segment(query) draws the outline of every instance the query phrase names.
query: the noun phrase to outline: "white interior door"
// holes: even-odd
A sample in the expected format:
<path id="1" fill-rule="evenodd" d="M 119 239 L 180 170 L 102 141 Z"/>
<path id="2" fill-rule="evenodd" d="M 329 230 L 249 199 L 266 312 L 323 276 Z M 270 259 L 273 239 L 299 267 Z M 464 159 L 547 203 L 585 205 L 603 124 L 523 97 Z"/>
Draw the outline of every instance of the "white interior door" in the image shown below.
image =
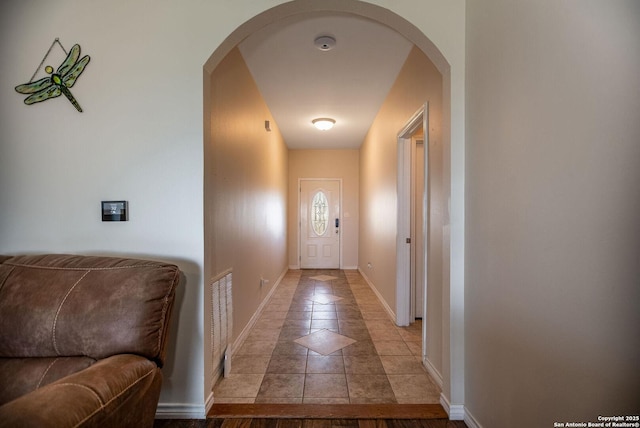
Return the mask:
<path id="1" fill-rule="evenodd" d="M 340 212 L 340 180 L 301 180 L 300 185 L 300 268 L 340 268 L 340 227 L 341 223 Z"/>

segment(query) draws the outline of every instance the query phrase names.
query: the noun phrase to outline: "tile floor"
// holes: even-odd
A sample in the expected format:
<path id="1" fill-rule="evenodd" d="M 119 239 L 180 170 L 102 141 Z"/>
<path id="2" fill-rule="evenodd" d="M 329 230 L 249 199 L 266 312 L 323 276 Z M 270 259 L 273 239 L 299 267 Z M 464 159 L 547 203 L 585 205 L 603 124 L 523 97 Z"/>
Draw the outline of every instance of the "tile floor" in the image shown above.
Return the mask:
<path id="1" fill-rule="evenodd" d="M 357 271 L 327 270 L 291 270 L 285 276 L 241 347 L 234 354 L 231 365 L 231 374 L 217 383 L 214 389 L 214 402 L 219 403 L 288 403 L 311 404 L 416 403 L 439 403 L 440 390 L 427 373 L 421 362 L 421 325 L 419 321 L 409 327 L 402 328 L 395 326 L 371 289 Z"/>

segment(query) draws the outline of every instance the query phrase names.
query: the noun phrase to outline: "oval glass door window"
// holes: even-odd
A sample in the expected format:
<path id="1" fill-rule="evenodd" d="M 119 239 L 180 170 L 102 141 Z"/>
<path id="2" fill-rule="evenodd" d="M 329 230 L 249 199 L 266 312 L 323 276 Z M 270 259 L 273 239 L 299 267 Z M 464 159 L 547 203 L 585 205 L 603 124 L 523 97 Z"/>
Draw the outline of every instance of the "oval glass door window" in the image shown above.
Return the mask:
<path id="1" fill-rule="evenodd" d="M 312 206 L 311 225 L 313 230 L 316 235 L 320 236 L 324 235 L 327 229 L 328 225 L 328 218 L 329 210 L 328 201 L 326 196 L 323 191 L 318 191 L 314 196 L 312 200 Z"/>

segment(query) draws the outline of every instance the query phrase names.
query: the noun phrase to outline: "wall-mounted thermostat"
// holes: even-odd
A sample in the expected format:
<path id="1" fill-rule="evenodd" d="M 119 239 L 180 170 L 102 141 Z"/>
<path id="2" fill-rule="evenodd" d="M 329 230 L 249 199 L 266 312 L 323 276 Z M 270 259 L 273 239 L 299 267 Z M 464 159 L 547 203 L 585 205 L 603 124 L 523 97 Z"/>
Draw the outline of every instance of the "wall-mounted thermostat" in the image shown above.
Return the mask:
<path id="1" fill-rule="evenodd" d="M 102 221 L 128 221 L 128 201 L 102 201 Z"/>

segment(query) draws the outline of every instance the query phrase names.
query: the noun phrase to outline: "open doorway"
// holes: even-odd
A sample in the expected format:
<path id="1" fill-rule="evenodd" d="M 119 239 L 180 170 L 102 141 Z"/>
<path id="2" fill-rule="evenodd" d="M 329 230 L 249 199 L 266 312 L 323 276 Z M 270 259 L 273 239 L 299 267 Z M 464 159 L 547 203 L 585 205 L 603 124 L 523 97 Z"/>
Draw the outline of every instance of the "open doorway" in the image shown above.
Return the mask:
<path id="1" fill-rule="evenodd" d="M 424 338 L 428 321 L 425 316 L 427 312 L 426 302 L 429 265 L 429 164 L 428 133 L 424 132 L 429 123 L 427 103 L 412 116 L 398 134 L 398 217 L 396 281 L 397 303 L 396 321 L 399 326 L 411 325 L 418 318 L 423 318 L 423 350 L 426 351 Z M 423 351 L 423 358 L 427 354 Z"/>
<path id="2" fill-rule="evenodd" d="M 227 48 L 232 49 L 234 45 L 233 44 L 247 35 L 247 32 L 251 32 L 250 28 L 257 28 L 256 26 L 250 27 L 249 22 L 241 27 L 229 38 L 231 46 L 227 45 L 221 50 L 215 52 L 210 61 L 205 67 L 205 71 L 211 72 L 216 67 L 216 62 L 222 59 L 228 51 Z M 207 74 L 205 73 L 205 140 L 205 144 L 211 144 L 210 135 L 212 125 L 206 121 L 212 121 L 217 119 L 208 114 L 208 107 L 213 101 L 209 98 L 210 92 L 206 90 L 207 84 L 211 83 L 206 81 Z M 382 10 L 375 9 L 375 6 L 370 6 L 374 9 L 363 8 L 362 10 L 354 11 L 347 6 L 346 5 L 344 10 L 335 3 L 334 5 L 343 12 L 368 15 L 368 17 L 374 18 L 382 22 L 386 22 Z M 271 9 L 269 16 L 262 16 L 254 22 L 252 21 L 254 25 L 264 25 L 266 19 L 273 20 L 275 16 L 280 16 Z M 211 216 L 207 214 L 207 209 L 212 215 L 215 210 L 210 208 L 215 206 L 215 204 L 210 204 L 205 199 L 205 219 L 207 219 Z M 206 165 L 205 166 L 205 180 L 208 179 L 215 180 L 215 174 L 207 170 Z M 386 193 L 378 192 L 382 196 L 394 196 L 390 188 L 385 188 Z M 385 268 L 383 261 L 382 263 L 374 264 L 374 269 L 378 269 L 379 272 Z M 392 220 L 391 222 L 381 223 L 377 224 L 386 231 L 388 223 L 396 223 Z M 215 257 L 210 257 L 207 254 L 207 248 L 205 248 L 205 259 L 208 263 L 209 260 L 215 260 Z M 207 313 L 210 311 L 205 311 L 205 321 L 213 318 L 211 313 Z M 251 303 L 244 308 L 248 310 L 252 309 L 251 305 L 258 306 L 253 302 L 248 302 Z M 286 13 L 290 14 L 291 10 L 281 11 L 286 17 Z M 205 377 L 210 378 L 213 374 L 211 373 L 205 373 Z M 310 4 L 304 2 L 299 2 L 304 6 L 308 7 Z M 426 50 L 433 54 L 433 46 Z M 426 38 L 423 37 L 421 41 L 424 46 Z M 212 270 L 206 266 L 205 266 L 205 272 Z M 395 28 L 400 26 L 396 21 L 396 25 L 392 26 Z M 229 247 L 228 251 L 232 251 L 234 249 Z M 392 268 L 387 270 L 393 272 Z M 393 300 L 387 298 L 388 302 Z M 421 49 L 426 52 L 422 46 Z M 348 5 L 352 3 L 344 3 Z M 206 236 L 206 240 L 210 239 Z M 390 280 L 387 284 L 391 284 Z M 206 229 L 204 234 L 207 234 Z"/>
<path id="3" fill-rule="evenodd" d="M 407 122 L 398 134 L 398 211 L 397 260 L 397 325 L 410 325 L 418 319 L 422 321 L 422 362 L 435 380 L 441 387 L 443 380 L 440 371 L 442 352 L 442 327 L 443 268 L 443 253 L 445 244 L 443 210 L 443 169 L 442 146 L 429 141 L 429 103 L 425 103 Z"/>

